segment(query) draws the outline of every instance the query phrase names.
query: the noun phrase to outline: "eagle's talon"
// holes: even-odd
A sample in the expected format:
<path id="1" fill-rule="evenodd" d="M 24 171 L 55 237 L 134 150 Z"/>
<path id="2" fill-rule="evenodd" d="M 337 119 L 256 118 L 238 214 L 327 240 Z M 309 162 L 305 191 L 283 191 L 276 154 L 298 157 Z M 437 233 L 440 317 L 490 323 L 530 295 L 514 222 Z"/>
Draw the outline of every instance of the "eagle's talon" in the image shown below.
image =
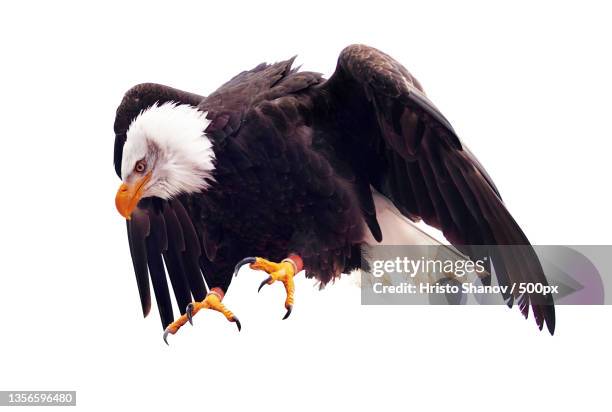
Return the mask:
<path id="1" fill-rule="evenodd" d="M 186 315 L 188 320 L 191 325 L 193 325 L 193 306 L 194 308 L 193 302 L 191 303 L 189 303 L 186 308 Z"/>
<path id="2" fill-rule="evenodd" d="M 192 302 L 187 305 L 184 316 L 183 314 L 175 321 L 168 325 L 164 331 L 163 338 L 165 343 L 168 345 L 167 338 L 168 334 L 174 334 L 184 325 L 188 322 L 193 325 L 193 316 L 202 309 L 209 309 L 217 311 L 223 314 L 229 322 L 235 322 L 239 332 L 241 329 L 241 324 L 237 317 L 223 305 L 221 301 L 224 294 L 220 289 L 214 288 L 213 289 L 202 302 Z"/>
<path id="3" fill-rule="evenodd" d="M 233 277 L 236 277 L 238 274 L 241 267 L 247 264 L 252 264 L 256 262 L 256 258 L 254 257 L 247 257 L 243 259 L 236 264 L 233 274 Z"/>
<path id="4" fill-rule="evenodd" d="M 237 327 L 239 333 L 241 330 L 241 324 L 239 320 L 236 316 L 233 316 L 231 320 L 231 321 L 235 322 Z"/>
<path id="5" fill-rule="evenodd" d="M 170 334 L 174 335 L 187 321 L 187 317 L 186 315 L 182 315 L 176 320 L 168 325 L 165 329 L 163 335 L 164 342 L 168 345 L 169 345 L 167 339 L 168 334 Z"/>
<path id="6" fill-rule="evenodd" d="M 253 263 L 251 258 L 245 258 L 240 262 L 251 262 L 250 267 L 254 270 L 262 270 L 270 275 L 259 284 L 258 292 L 267 284 L 269 285 L 277 281 L 283 283 L 286 293 L 285 308 L 288 310 L 282 319 L 285 320 L 290 316 L 293 307 L 295 286 L 294 283 L 294 277 L 303 267 L 302 259 L 296 255 L 292 255 L 279 263 L 269 261 L 258 256 Z"/>
<path id="7" fill-rule="evenodd" d="M 272 276 L 267 276 L 269 277 L 262 281 L 258 289 L 258 294 L 262 288 L 267 284 L 269 284 L 272 279 Z"/>
<path id="8" fill-rule="evenodd" d="M 174 334 L 174 332 L 171 332 L 168 326 L 164 331 L 163 335 L 163 339 L 167 346 L 169 346 L 167 339 L 168 334 L 170 333 Z"/>
<path id="9" fill-rule="evenodd" d="M 213 288 L 206 296 L 204 300 L 200 302 L 193 302 L 187 305 L 185 316 L 188 321 L 193 325 L 193 317 L 202 309 L 208 309 L 216 311 L 224 315 L 227 320 L 236 323 L 239 331 L 241 330 L 241 325 L 238 319 L 230 310 L 226 308 L 222 301 L 224 294 L 222 290 L 215 288 Z"/>
<path id="10" fill-rule="evenodd" d="M 287 319 L 290 315 L 292 311 L 293 305 L 289 305 L 287 308 L 287 312 L 286 313 L 282 319 L 283 320 Z"/>

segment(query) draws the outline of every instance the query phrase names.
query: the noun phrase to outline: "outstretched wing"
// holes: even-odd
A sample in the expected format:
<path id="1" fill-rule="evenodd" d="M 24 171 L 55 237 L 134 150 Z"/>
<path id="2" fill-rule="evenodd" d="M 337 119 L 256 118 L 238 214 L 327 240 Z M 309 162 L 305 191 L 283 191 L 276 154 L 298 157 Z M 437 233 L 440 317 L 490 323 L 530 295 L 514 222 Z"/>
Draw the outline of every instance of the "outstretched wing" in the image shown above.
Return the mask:
<path id="1" fill-rule="evenodd" d="M 169 288 L 166 275 L 166 268 L 179 309 L 183 314 L 188 304 L 194 299 L 198 301 L 203 300 L 207 291 L 200 266 L 201 249 L 198 232 L 193 224 L 186 199 L 177 199 L 166 201 L 155 198 L 141 200 L 127 223 L 128 240 L 144 316 L 148 316 L 151 306 L 151 299 L 149 277 L 153 288 L 163 328 L 174 320 Z M 146 83 L 135 86 L 127 92 L 118 108 L 114 126 L 115 136 L 114 160 L 116 172 L 120 176 L 122 156 L 127 131 L 133 119 L 141 112 L 156 103 L 160 104 L 171 101 L 196 106 L 205 98 L 201 96 L 158 84 Z"/>
<path id="2" fill-rule="evenodd" d="M 525 282 L 547 283 L 537 256 L 531 247 L 520 248 L 521 254 L 509 248 L 470 248 L 469 245 L 529 245 L 529 241 L 508 211 L 488 174 L 457 136 L 451 125 L 425 95 L 418 81 L 400 64 L 389 56 L 373 48 L 361 45 L 354 45 L 342 50 L 335 73 L 319 90 L 333 118 L 328 126 L 350 138 L 349 156 L 360 161 L 361 168 L 366 168 L 368 183 L 389 198 L 404 215 L 414 220 L 421 218 L 428 224 L 441 230 L 450 242 L 473 259 L 479 259 L 486 255 L 491 255 L 498 280 L 501 285 Z M 516 293 L 505 297 L 509 305 L 516 299 L 526 318 L 531 304 L 535 319 L 540 329 L 546 322 L 549 332 L 554 333 L 555 315 L 552 297 Z"/>

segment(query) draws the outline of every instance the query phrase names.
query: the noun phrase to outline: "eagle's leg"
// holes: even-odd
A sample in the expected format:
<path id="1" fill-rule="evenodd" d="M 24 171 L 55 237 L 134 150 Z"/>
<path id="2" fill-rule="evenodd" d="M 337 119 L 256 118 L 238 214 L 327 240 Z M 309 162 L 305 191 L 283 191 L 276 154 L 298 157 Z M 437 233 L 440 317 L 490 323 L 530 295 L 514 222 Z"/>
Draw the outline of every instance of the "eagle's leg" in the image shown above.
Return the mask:
<path id="1" fill-rule="evenodd" d="M 293 277 L 303 269 L 303 262 L 299 255 L 292 254 L 288 257 L 279 263 L 269 261 L 260 257 L 250 258 L 246 258 L 239 262 L 234 273 L 237 274 L 240 267 L 246 263 L 250 263 L 250 268 L 256 270 L 261 270 L 266 272 L 269 276 L 263 280 L 259 287 L 258 292 L 265 284 L 269 285 L 277 281 L 283 282 L 286 292 L 285 307 L 287 311 L 283 319 L 287 319 L 291 314 L 294 303 L 294 295 L 295 287 Z"/>
<path id="2" fill-rule="evenodd" d="M 241 324 L 239 320 L 222 302 L 224 295 L 223 289 L 218 288 L 212 288 L 203 301 L 191 303 L 187 306 L 186 313 L 180 317 L 166 328 L 164 332 L 164 340 L 167 344 L 167 334 L 175 334 L 185 323 L 189 322 L 193 325 L 193 316 L 202 309 L 209 309 L 217 311 L 223 314 L 229 322 L 235 322 L 239 332 L 241 329 Z"/>

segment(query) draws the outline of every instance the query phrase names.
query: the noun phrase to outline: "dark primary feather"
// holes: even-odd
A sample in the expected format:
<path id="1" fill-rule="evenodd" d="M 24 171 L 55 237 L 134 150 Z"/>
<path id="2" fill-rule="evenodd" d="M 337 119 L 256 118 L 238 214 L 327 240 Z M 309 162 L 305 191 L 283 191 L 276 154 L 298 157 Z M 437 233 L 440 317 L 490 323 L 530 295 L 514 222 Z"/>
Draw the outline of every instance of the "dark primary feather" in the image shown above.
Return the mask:
<path id="1" fill-rule="evenodd" d="M 156 300 L 158 304 L 158 308 L 162 322 L 167 324 L 173 321 L 173 312 L 171 302 L 169 289 L 166 278 L 166 274 L 162 258 L 162 254 L 166 252 L 168 244 L 167 234 L 167 230 L 162 212 L 159 207 L 154 206 L 148 210 L 148 214 L 151 229 L 150 234 L 146 239 L 147 253 L 147 260 L 151 279 Z"/>
<path id="2" fill-rule="evenodd" d="M 390 199 L 406 218 L 421 220 L 440 229 L 454 246 L 476 260 L 490 256 L 500 285 L 523 281 L 547 283 L 539 262 L 523 232 L 506 209 L 489 175 L 456 135 L 450 123 L 426 97 L 420 84 L 403 66 L 385 54 L 365 46 L 350 46 L 341 53 L 335 73 L 326 83 L 319 74 L 292 69 L 293 59 L 271 65 L 263 64 L 236 76 L 206 98 L 156 84 L 143 84 L 129 90 L 118 109 L 115 125 L 115 166 L 119 175 L 122 150 L 128 126 L 136 115 L 156 102 L 174 101 L 199 107 L 211 122 L 206 130 L 216 155 L 215 182 L 211 181 L 209 190 L 168 201 L 143 199 L 128 224 L 128 237 L 144 315 L 150 308 L 149 275 L 152 283 L 164 328 L 173 318 L 171 302 L 164 266 L 167 270 L 180 311 L 190 299 L 202 300 L 209 286 L 227 290 L 235 264 L 244 257 L 256 255 L 278 261 L 294 251 L 304 258 L 306 274 L 324 283 L 361 264 L 360 249 L 363 221 L 376 240 L 382 240 L 371 187 Z M 506 295 L 509 306 L 516 300 L 526 316 L 531 305 L 538 326 L 554 331 L 555 318 L 552 300 L 533 295 L 518 296 Z M 494 245 L 521 245 L 517 248 L 498 248 Z"/>
<path id="3" fill-rule="evenodd" d="M 139 292 L 143 312 L 144 316 L 147 316 L 151 308 L 150 288 L 147 265 L 147 255 L 145 243 L 147 237 L 149 236 L 150 228 L 149 220 L 144 211 L 140 209 L 136 209 L 132 215 L 132 219 L 127 221 L 128 240 Z"/>

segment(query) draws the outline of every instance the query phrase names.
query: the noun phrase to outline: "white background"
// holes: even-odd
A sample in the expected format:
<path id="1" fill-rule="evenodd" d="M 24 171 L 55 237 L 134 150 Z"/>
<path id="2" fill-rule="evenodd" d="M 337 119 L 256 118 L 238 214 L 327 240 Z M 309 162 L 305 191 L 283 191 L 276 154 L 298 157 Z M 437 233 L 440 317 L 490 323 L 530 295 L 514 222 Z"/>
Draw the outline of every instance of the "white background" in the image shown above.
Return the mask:
<path id="1" fill-rule="evenodd" d="M 358 290 L 347 278 L 319 293 L 303 277 L 297 282 L 296 307 L 290 319 L 282 322 L 283 287 L 276 285 L 255 293 L 263 274 L 245 270 L 231 288 L 225 301 L 244 323 L 240 334 L 217 313 L 201 313 L 165 346 L 156 309 L 143 321 L 125 235 L 125 224 L 114 208 L 114 195 L 119 183 L 112 166 L 114 112 L 125 91 L 134 84 L 150 80 L 206 95 L 237 73 L 264 61 L 277 61 L 297 54 L 304 68 L 330 74 L 342 47 L 359 41 L 379 48 L 397 58 L 420 80 L 429 95 L 491 174 L 515 217 L 535 244 L 610 244 L 610 118 L 612 83 L 610 12 L 604 6 L 533 2 L 496 7 L 488 2 L 420 5 L 380 1 L 339 4 L 315 1 L 213 5 L 206 2 L 123 5 L 47 2 L 4 3 L 0 12 L 0 111 L 2 115 L 1 158 L 0 389 L 78 390 L 78 410 L 108 410 L 120 404 L 126 410 L 239 410 L 421 409 L 508 410 L 517 408 L 610 409 L 608 371 L 612 369 L 610 307 L 557 307 L 557 335 L 539 333 L 532 319 L 525 322 L 517 311 L 501 307 L 362 307 Z"/>

